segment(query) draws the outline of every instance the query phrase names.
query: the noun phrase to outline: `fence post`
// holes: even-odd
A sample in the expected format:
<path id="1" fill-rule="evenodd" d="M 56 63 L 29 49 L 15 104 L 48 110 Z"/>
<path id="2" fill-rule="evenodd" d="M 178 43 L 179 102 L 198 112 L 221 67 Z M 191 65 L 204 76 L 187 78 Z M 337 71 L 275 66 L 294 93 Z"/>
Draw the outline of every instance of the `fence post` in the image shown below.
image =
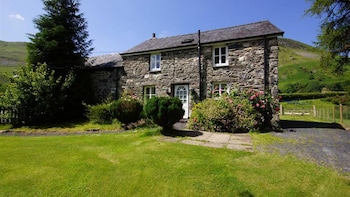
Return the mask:
<path id="1" fill-rule="evenodd" d="M 316 107 L 317 106 L 313 105 L 313 116 L 316 117 L 317 115 L 316 111 Z"/>
<path id="2" fill-rule="evenodd" d="M 283 106 L 284 105 L 280 104 L 280 114 L 283 115 L 284 115 L 284 111 Z"/>
<path id="3" fill-rule="evenodd" d="M 343 121 L 343 108 L 342 104 L 339 105 L 340 113 L 340 122 L 342 125 Z"/>
<path id="4" fill-rule="evenodd" d="M 335 106 L 333 104 L 333 124 L 335 121 Z"/>

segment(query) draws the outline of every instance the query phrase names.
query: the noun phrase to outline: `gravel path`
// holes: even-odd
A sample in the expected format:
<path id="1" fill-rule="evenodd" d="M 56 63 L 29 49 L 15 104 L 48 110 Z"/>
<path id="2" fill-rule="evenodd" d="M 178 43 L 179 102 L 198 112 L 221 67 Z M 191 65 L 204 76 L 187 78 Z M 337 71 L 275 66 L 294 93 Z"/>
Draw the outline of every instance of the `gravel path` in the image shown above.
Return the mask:
<path id="1" fill-rule="evenodd" d="M 283 155 L 287 154 L 291 154 L 295 155 L 300 158 L 313 161 L 319 164 L 328 166 L 332 167 L 341 172 L 350 173 L 350 131 L 332 127 L 335 125 L 329 125 L 332 126 L 326 129 L 323 124 L 322 128 L 284 128 L 284 132 L 272 132 L 271 134 L 278 137 L 285 139 L 281 142 L 277 142 L 267 146 L 256 147 L 260 150 L 272 152 L 278 151 Z"/>

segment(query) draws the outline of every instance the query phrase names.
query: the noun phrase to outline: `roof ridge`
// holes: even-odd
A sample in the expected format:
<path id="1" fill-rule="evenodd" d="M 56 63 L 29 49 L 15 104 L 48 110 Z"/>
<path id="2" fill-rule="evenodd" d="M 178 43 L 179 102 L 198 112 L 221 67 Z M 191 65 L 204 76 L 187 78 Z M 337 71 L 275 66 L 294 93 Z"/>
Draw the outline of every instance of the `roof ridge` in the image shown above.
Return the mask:
<path id="1" fill-rule="evenodd" d="M 240 25 L 238 25 L 227 27 L 220 28 L 216 29 L 201 31 L 201 33 L 211 32 L 219 30 L 222 30 L 234 28 L 245 26 L 247 26 L 255 24 L 270 22 L 269 20 L 262 20 L 264 21 L 253 22 Z M 164 39 L 176 37 L 191 35 L 196 35 L 197 33 L 195 32 L 193 33 L 189 33 L 177 35 L 170 36 L 157 38 L 155 39 Z"/>
<path id="2" fill-rule="evenodd" d="M 201 32 L 202 37 L 201 40 L 202 43 L 210 43 L 241 39 L 245 38 L 261 36 L 272 35 L 278 36 L 283 34 L 284 32 L 277 27 L 268 20 L 261 21 L 245 24 L 234 26 L 204 31 Z M 151 51 L 187 46 L 186 47 L 194 45 L 194 42 L 183 42 L 181 39 L 193 38 L 196 43 L 198 40 L 196 31 L 195 33 L 191 33 L 179 35 L 170 36 L 161 38 L 147 40 L 137 45 L 132 48 L 121 54 L 128 54 L 140 52 Z"/>
<path id="3" fill-rule="evenodd" d="M 265 20 L 263 21 L 253 22 L 245 24 L 233 26 L 220 28 L 211 30 L 204 31 L 202 32 L 201 30 L 201 33 L 212 32 L 212 31 L 223 30 L 227 29 L 236 28 L 244 26 L 247 26 L 255 24 L 264 23 L 269 22 L 270 24 L 270 21 L 269 20 Z"/>

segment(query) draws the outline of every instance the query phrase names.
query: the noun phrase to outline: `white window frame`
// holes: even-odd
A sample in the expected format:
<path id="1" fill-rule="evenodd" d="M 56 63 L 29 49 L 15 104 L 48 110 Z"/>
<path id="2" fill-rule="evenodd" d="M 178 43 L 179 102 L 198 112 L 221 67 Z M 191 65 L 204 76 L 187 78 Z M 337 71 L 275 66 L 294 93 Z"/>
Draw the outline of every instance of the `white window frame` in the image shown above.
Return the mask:
<path id="1" fill-rule="evenodd" d="M 216 82 L 212 83 L 212 94 L 214 98 L 216 97 L 220 97 L 225 93 L 229 93 L 229 84 L 226 82 Z M 216 91 L 216 87 L 217 85 L 218 89 Z M 224 88 L 222 87 L 225 86 Z"/>
<path id="2" fill-rule="evenodd" d="M 157 54 L 151 54 L 150 57 L 150 70 L 151 72 L 160 71 L 161 69 L 161 54 L 159 53 Z"/>
<path id="3" fill-rule="evenodd" d="M 215 46 L 217 47 L 213 47 L 213 65 L 214 67 L 227 66 L 229 65 L 228 58 L 228 47 L 226 46 Z M 225 50 L 225 54 L 222 54 L 222 49 L 224 48 Z M 217 48 L 219 50 L 219 54 L 215 54 Z M 225 62 L 222 62 L 222 58 L 225 57 Z M 217 57 L 219 61 L 216 63 L 215 61 Z"/>
<path id="4" fill-rule="evenodd" d="M 144 101 L 146 101 L 150 99 L 151 99 L 151 98 L 156 96 L 156 88 L 153 84 L 153 86 L 144 86 Z"/>

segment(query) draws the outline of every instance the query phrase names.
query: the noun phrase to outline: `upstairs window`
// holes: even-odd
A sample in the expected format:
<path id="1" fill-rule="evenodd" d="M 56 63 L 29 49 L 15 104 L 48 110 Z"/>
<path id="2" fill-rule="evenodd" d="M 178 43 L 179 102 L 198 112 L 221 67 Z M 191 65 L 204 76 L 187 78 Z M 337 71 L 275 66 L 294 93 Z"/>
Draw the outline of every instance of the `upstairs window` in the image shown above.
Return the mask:
<path id="1" fill-rule="evenodd" d="M 155 86 L 145 86 L 144 89 L 144 102 L 146 102 L 151 98 L 156 96 L 156 91 Z"/>
<path id="2" fill-rule="evenodd" d="M 161 69 L 161 54 L 152 54 L 150 57 L 150 70 L 151 72 L 156 71 L 160 71 Z"/>
<path id="3" fill-rule="evenodd" d="M 224 47 L 217 47 L 213 49 L 213 60 L 214 64 L 212 65 L 217 66 L 227 66 L 228 64 L 228 47 L 226 46 L 222 46 Z"/>
<path id="4" fill-rule="evenodd" d="M 213 97 L 220 97 L 222 94 L 230 92 L 228 90 L 228 84 L 224 82 L 219 82 L 217 83 L 213 83 L 212 90 Z"/>

